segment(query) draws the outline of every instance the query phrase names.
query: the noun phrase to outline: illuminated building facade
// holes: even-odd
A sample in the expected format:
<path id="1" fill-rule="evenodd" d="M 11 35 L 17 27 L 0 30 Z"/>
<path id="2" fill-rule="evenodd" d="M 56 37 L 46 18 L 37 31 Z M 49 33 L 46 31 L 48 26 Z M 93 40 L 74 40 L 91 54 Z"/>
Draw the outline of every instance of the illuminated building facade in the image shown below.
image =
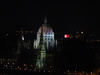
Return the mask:
<path id="1" fill-rule="evenodd" d="M 52 29 L 47 23 L 47 18 L 45 16 L 44 23 L 39 29 L 37 33 L 37 38 L 38 39 L 34 40 L 34 47 L 35 49 L 39 49 L 40 36 L 42 32 L 43 36 L 43 43 L 46 48 L 47 52 L 48 50 L 49 52 L 50 48 L 53 48 L 56 42 L 57 45 L 57 42 L 54 38 L 54 33 Z M 41 33 L 41 29 L 43 29 L 42 31 Z"/>
<path id="2" fill-rule="evenodd" d="M 52 52 L 55 45 L 56 47 L 57 43 L 57 42 L 54 38 L 54 33 L 52 29 L 47 23 L 47 19 L 45 16 L 44 23 L 39 29 L 37 33 L 37 38 L 38 39 L 34 40 L 34 49 L 37 49 L 37 53 L 36 64 L 36 68 L 41 69 L 46 69 L 47 67 L 52 65 L 51 62 L 52 64 L 52 59 L 53 53 Z"/>
<path id="3" fill-rule="evenodd" d="M 18 42 L 17 57 L 18 62 L 24 64 L 35 64 L 34 67 L 38 69 L 46 69 L 48 67 L 52 66 L 52 59 L 53 55 L 54 47 L 57 46 L 57 40 L 54 39 L 54 33 L 52 29 L 47 23 L 47 19 L 45 16 L 44 23 L 39 29 L 37 33 L 37 38 L 36 40 L 32 39 L 31 41 L 30 38 L 32 37 L 29 37 L 29 39 L 27 39 L 28 35 L 24 31 L 23 33 L 23 28 L 21 32 L 21 37 L 19 41 Z M 34 40 L 34 43 L 33 41 Z"/>

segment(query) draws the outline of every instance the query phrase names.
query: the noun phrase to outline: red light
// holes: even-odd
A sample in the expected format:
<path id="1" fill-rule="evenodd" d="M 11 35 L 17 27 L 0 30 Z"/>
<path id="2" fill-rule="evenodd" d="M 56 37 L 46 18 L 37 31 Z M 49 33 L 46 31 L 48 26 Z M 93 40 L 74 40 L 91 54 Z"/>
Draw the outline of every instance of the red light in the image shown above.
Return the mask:
<path id="1" fill-rule="evenodd" d="M 69 34 L 65 34 L 64 37 L 66 38 L 70 38 L 70 35 Z"/>

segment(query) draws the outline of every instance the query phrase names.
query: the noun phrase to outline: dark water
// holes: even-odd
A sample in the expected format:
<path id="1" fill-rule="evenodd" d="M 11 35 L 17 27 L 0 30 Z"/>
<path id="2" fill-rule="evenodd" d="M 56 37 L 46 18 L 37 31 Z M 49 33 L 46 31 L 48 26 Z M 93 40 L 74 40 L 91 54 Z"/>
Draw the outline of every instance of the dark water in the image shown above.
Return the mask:
<path id="1" fill-rule="evenodd" d="M 46 71 L 45 72 L 39 71 L 41 72 L 35 71 L 37 72 L 31 71 L 32 72 L 28 71 L 24 71 L 14 70 L 0 70 L 0 75 L 65 75 L 63 74 L 65 73 L 61 72 L 56 71 L 58 72 L 52 72 L 48 71 L 50 72 Z"/>
<path id="2" fill-rule="evenodd" d="M 2 73 L 4 74 L 0 74 L 1 75 L 54 75 L 56 74 L 52 74 L 48 73 L 50 74 L 46 73 L 24 73 L 12 74 Z"/>
<path id="3" fill-rule="evenodd" d="M 10 74 L 4 73 L 0 73 L 0 75 L 16 75 L 14 74 Z"/>
<path id="4" fill-rule="evenodd" d="M 1 75 L 64 75 L 62 74 L 54 74 L 42 73 L 34 73 L 30 74 L 26 73 L 22 74 L 24 73 L 16 74 L 9 74 L 3 73 L 5 74 L 0 74 Z"/>
<path id="5" fill-rule="evenodd" d="M 0 74 L 1 75 L 18 75 L 16 74 Z M 21 75 L 20 73 L 19 75 Z"/>

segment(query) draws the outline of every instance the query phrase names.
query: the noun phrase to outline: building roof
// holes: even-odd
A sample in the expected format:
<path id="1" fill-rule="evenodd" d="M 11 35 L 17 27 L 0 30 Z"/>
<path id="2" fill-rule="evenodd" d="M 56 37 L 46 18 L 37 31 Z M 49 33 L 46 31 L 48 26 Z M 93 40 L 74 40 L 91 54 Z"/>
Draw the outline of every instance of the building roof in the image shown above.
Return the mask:
<path id="1" fill-rule="evenodd" d="M 53 33 L 53 29 L 51 28 L 49 24 L 47 24 L 47 18 L 45 16 L 44 23 L 45 24 L 41 24 L 43 25 L 39 28 L 38 33 L 42 33 L 40 32 L 45 33 Z"/>

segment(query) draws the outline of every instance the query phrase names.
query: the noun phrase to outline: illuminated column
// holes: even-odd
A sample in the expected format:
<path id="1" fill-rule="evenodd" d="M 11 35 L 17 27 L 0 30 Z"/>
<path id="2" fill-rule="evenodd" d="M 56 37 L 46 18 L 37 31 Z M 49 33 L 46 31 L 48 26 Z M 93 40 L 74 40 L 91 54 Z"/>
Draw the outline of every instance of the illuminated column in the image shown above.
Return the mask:
<path id="1" fill-rule="evenodd" d="M 37 55 L 36 68 L 39 69 L 45 69 L 46 67 L 46 50 L 44 45 L 42 43 L 41 47 L 38 52 Z"/>
<path id="2" fill-rule="evenodd" d="M 42 32 L 41 34 L 40 37 L 39 48 L 37 52 L 37 56 L 36 67 L 38 69 L 45 69 L 46 67 L 46 51 L 45 46 L 43 42 L 45 41 L 43 41 L 44 37 L 43 39 L 43 33 Z M 44 30 L 42 29 L 41 29 L 41 32 Z"/>

